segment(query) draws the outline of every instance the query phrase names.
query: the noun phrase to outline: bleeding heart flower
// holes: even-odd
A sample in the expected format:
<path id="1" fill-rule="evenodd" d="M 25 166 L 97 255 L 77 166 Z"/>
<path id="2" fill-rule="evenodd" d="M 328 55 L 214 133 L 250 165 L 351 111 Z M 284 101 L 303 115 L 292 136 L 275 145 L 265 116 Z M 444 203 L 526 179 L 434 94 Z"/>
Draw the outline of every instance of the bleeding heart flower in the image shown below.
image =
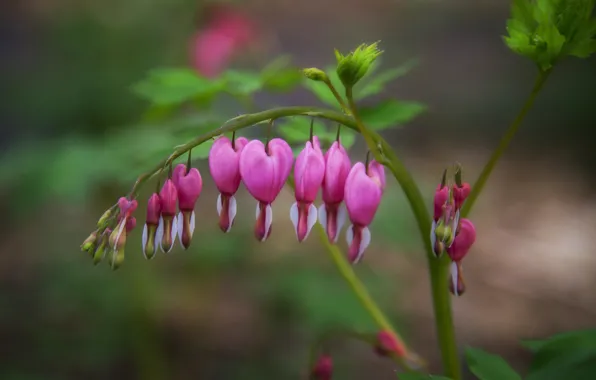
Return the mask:
<path id="1" fill-rule="evenodd" d="M 272 212 L 271 205 L 280 193 L 290 173 L 293 162 L 293 152 L 290 146 L 282 139 L 274 138 L 265 145 L 260 140 L 253 140 L 246 145 L 240 154 L 240 174 L 245 185 L 250 194 L 258 201 L 256 213 L 255 235 L 259 241 L 265 241 L 271 233 L 272 219 Z"/>
<path id="2" fill-rule="evenodd" d="M 325 154 L 325 174 L 322 186 L 323 189 L 322 194 L 324 204 L 319 207 L 319 221 L 326 231 L 330 242 L 336 243 L 340 232 L 347 218 L 347 210 L 344 203 L 345 183 L 351 168 L 351 162 L 348 154 L 339 141 L 335 141 Z"/>
<path id="3" fill-rule="evenodd" d="M 161 204 L 159 194 L 155 193 L 151 195 L 148 201 L 146 222 L 143 230 L 142 239 L 142 245 L 143 253 L 146 259 L 150 259 L 154 257 L 158 246 L 160 246 L 163 235 L 163 224 L 160 224 Z"/>
<path id="4" fill-rule="evenodd" d="M 357 263 L 370 243 L 371 239 L 371 235 L 368 227 L 372 221 L 379 206 L 385 185 L 385 178 L 383 166 L 375 161 L 370 161 L 367 168 L 362 162 L 356 163 L 352 168 L 346 180 L 345 189 L 345 200 L 348 212 L 352 225 L 348 228 L 347 237 L 347 241 L 349 245 L 349 260 L 353 263 Z"/>
<path id="5" fill-rule="evenodd" d="M 447 253 L 452 261 L 450 268 L 451 275 L 450 290 L 454 295 L 458 296 L 462 295 L 465 290 L 465 285 L 462 273 L 462 267 L 461 262 L 467 254 L 474 243 L 476 239 L 476 231 L 474 225 L 469 219 L 462 218 L 453 243 L 450 247 L 447 248 Z"/>
<path id="6" fill-rule="evenodd" d="M 178 236 L 181 244 L 185 249 L 189 249 L 195 227 L 195 213 L 194 209 L 197 201 L 201 193 L 203 184 L 201 175 L 198 169 L 194 168 L 188 168 L 183 164 L 178 164 L 175 169 L 172 177 L 177 190 L 179 212 L 176 218 Z"/>
<path id="7" fill-rule="evenodd" d="M 171 251 L 178 232 L 177 229 L 177 223 L 175 223 L 177 208 L 178 196 L 176 187 L 172 179 L 165 180 L 165 182 L 159 194 L 161 209 L 161 214 L 159 224 L 163 231 L 162 239 L 160 245 L 162 252 L 167 253 Z"/>
<path id="8" fill-rule="evenodd" d="M 307 237 L 317 220 L 317 208 L 313 205 L 323 181 L 325 173 L 325 160 L 319 144 L 318 138 L 313 135 L 312 140 L 307 142 L 304 149 L 299 153 L 294 167 L 295 195 L 296 202 L 294 202 L 290 209 L 290 217 L 296 231 L 296 235 L 300 243 Z"/>
<path id="9" fill-rule="evenodd" d="M 219 223 L 220 229 L 224 232 L 229 232 L 233 224 L 237 211 L 237 203 L 234 196 L 238 189 L 241 183 L 240 164 L 240 154 L 248 142 L 247 138 L 241 137 L 237 138 L 231 141 L 225 136 L 220 136 L 214 143 L 209 154 L 209 168 L 214 181 L 220 193 L 217 200 L 217 209 L 219 217 Z"/>

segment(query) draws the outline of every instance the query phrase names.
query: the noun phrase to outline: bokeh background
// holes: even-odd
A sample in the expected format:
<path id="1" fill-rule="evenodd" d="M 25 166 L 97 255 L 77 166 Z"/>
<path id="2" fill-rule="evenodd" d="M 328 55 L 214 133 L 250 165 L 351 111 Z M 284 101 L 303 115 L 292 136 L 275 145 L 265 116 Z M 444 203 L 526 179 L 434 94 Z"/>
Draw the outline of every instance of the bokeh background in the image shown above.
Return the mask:
<path id="1" fill-rule="evenodd" d="M 154 165 L 172 149 L 194 135 L 192 118 L 174 131 L 163 109 L 153 110 L 130 89 L 154 67 L 192 67 L 189 51 L 190 42 L 210 22 L 205 2 L 193 0 L 28 0 L 5 3 L 0 12 L 0 71 L 3 99 L 0 106 L 2 249 L 0 256 L 0 378 L 8 380 L 59 379 L 297 379 L 305 377 L 310 345 L 318 334 L 338 325 L 373 330 L 373 324 L 343 282 L 314 237 L 299 246 L 286 213 L 293 199 L 287 191 L 275 203 L 275 230 L 267 244 L 258 244 L 252 236 L 253 201 L 243 189 L 239 194 L 240 213 L 232 234 L 224 236 L 216 227 L 215 188 L 209 180 L 198 206 L 199 221 L 192 248 L 145 262 L 140 251 L 141 228 L 133 231 L 124 267 L 113 273 L 105 263 L 95 268 L 79 247 L 103 211 L 129 190 L 141 167 Z M 596 155 L 594 147 L 596 60 L 566 60 L 557 67 L 472 213 L 479 239 L 466 261 L 467 294 L 453 303 L 460 349 L 472 345 L 502 355 L 522 372 L 529 358 L 518 340 L 544 337 L 557 332 L 594 326 L 596 319 L 596 260 L 593 237 L 596 226 L 596 202 L 593 195 Z M 391 96 L 426 103 L 429 110 L 409 124 L 386 133 L 429 199 L 444 168 L 457 160 L 465 166 L 465 179 L 472 181 L 531 89 L 535 70 L 531 63 L 507 50 L 501 39 L 509 9 L 506 1 L 376 0 L 279 1 L 251 0 L 228 4 L 256 27 L 247 44 L 225 64 L 235 68 L 260 69 L 280 55 L 288 55 L 297 67 L 332 65 L 334 47 L 346 52 L 361 43 L 382 40 L 383 67 L 393 67 L 415 57 L 419 63 L 409 74 L 392 83 L 379 98 Z M 424 256 L 412 214 L 398 185 L 391 182 L 372 229 L 374 240 L 357 272 L 415 350 L 429 360 L 434 370 L 440 370 Z M 394 379 L 393 364 L 378 358 L 363 344 L 340 340 L 332 344 L 338 379 Z M 257 110 L 279 105 L 320 105 L 317 99 L 303 88 L 287 94 L 260 93 L 251 100 Z M 231 98 L 217 103 L 217 111 L 228 118 L 246 111 Z M 161 154 L 142 154 L 147 141 L 163 145 Z M 364 159 L 364 143 L 358 140 L 353 150 L 353 159 Z M 138 218 L 141 224 L 144 207 L 142 200 Z M 152 129 L 138 127 L 151 121 Z"/>

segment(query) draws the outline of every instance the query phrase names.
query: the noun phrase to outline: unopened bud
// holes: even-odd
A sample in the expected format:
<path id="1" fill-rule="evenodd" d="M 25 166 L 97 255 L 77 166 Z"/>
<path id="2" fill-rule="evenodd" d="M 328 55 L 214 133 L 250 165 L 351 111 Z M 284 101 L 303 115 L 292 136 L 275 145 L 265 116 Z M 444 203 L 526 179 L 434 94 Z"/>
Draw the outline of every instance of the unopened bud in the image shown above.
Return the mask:
<path id="1" fill-rule="evenodd" d="M 378 42 L 369 45 L 363 44 L 359 46 L 352 52 L 345 56 L 336 50 L 335 53 L 337 61 L 337 74 L 345 88 L 348 89 L 352 88 L 357 82 L 365 76 L 373 63 L 382 53 L 378 48 Z"/>
<path id="2" fill-rule="evenodd" d="M 112 270 L 116 270 L 120 268 L 120 267 L 124 261 L 125 256 L 124 253 L 124 247 L 120 248 L 122 249 L 117 250 L 113 250 L 111 255 L 110 256 L 109 263 L 112 269 Z"/>
<path id="3" fill-rule="evenodd" d="M 111 219 L 112 213 L 111 209 L 109 209 L 104 212 L 104 213 L 100 218 L 97 223 L 97 226 L 99 230 L 105 229 L 108 225 L 110 217 Z"/>
<path id="4" fill-rule="evenodd" d="M 403 345 L 396 337 L 392 332 L 386 331 L 380 331 L 377 336 L 377 342 L 375 346 L 375 351 L 381 356 L 392 356 L 403 357 L 407 351 Z"/>
<path id="5" fill-rule="evenodd" d="M 332 358 L 328 355 L 321 355 L 318 359 L 314 366 L 311 370 L 310 379 L 313 380 L 331 380 L 333 372 L 333 363 Z"/>
<path id="6" fill-rule="evenodd" d="M 94 251 L 97 243 L 97 235 L 98 231 L 95 231 L 89 235 L 84 241 L 81 246 L 81 250 L 84 252 L 89 252 L 87 253 L 93 254 Z"/>
<path id="7" fill-rule="evenodd" d="M 111 229 L 106 229 L 106 230 L 99 239 L 99 244 L 93 254 L 93 264 L 96 265 L 98 264 L 104 259 L 106 252 L 109 248 L 108 246 L 109 242 L 109 237 L 111 233 Z"/>
<path id="8" fill-rule="evenodd" d="M 315 81 L 328 82 L 329 80 L 325 72 L 317 68 L 308 68 L 303 70 L 304 75 L 309 79 Z"/>
<path id="9" fill-rule="evenodd" d="M 443 242 L 447 242 L 451 237 L 452 233 L 452 229 L 450 225 L 445 223 L 441 220 L 437 225 L 435 231 L 436 236 L 437 240 Z"/>

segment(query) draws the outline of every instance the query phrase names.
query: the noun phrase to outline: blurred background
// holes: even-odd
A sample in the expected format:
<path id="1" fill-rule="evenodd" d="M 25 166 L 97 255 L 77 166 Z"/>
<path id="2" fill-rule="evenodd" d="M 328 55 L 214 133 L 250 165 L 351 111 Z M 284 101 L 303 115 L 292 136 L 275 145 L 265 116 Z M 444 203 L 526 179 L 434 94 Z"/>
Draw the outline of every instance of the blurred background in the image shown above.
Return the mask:
<path id="1" fill-rule="evenodd" d="M 0 271 L 0 378 L 8 380 L 59 379 L 300 379 L 306 375 L 310 343 L 330 327 L 347 326 L 374 332 L 374 325 L 343 282 L 315 237 L 299 246 L 287 214 L 293 197 L 285 191 L 274 204 L 274 232 L 267 244 L 258 244 L 252 236 L 254 202 L 242 188 L 239 194 L 239 215 L 231 235 L 222 235 L 216 225 L 216 189 L 208 179 L 197 209 L 199 219 L 192 247 L 146 261 L 140 252 L 141 227 L 131 234 L 125 265 L 115 273 L 104 263 L 96 268 L 79 248 L 103 211 L 129 190 L 138 174 L 167 156 L 175 146 L 239 113 L 282 105 L 321 105 L 318 99 L 301 87 L 291 91 L 267 91 L 174 107 L 165 93 L 166 101 L 147 102 L 147 83 L 135 87 L 153 68 L 184 67 L 202 77 L 214 77 L 229 68 L 258 71 L 279 57 L 290 57 L 293 67 L 324 67 L 334 63 L 333 48 L 346 52 L 363 42 L 382 41 L 383 67 L 396 67 L 414 58 L 419 63 L 405 76 L 387 86 L 378 99 L 393 97 L 425 103 L 428 110 L 402 127 L 385 133 L 418 181 L 429 201 L 444 168 L 456 161 L 463 163 L 465 179 L 472 182 L 532 87 L 535 71 L 532 63 L 508 51 L 501 39 L 510 5 L 502 1 L 379 0 L 277 1 L 253 0 L 212 4 L 194 0 L 28 0 L 5 3 L 0 12 L 0 78 L 4 97 L 0 105 L 0 186 L 3 221 Z M 596 227 L 595 175 L 596 152 L 594 148 L 596 60 L 567 59 L 557 67 L 472 213 L 479 239 L 465 262 L 467 294 L 453 303 L 460 348 L 472 345 L 503 356 L 523 372 L 529 357 L 518 340 L 544 337 L 557 332 L 594 326 L 596 319 L 596 258 L 592 234 Z M 433 370 L 440 370 L 424 256 L 412 214 L 398 185 L 391 182 L 372 228 L 373 242 L 357 272 L 412 347 L 430 361 Z M 382 360 L 360 343 L 341 340 L 332 343 L 337 379 L 395 379 L 393 363 Z M 154 187 L 151 182 L 140 195 L 137 217 L 142 228 L 145 200 Z M 352 151 L 353 160 L 365 158 L 364 142 L 357 141 Z M 208 178 L 205 160 L 196 163 Z"/>

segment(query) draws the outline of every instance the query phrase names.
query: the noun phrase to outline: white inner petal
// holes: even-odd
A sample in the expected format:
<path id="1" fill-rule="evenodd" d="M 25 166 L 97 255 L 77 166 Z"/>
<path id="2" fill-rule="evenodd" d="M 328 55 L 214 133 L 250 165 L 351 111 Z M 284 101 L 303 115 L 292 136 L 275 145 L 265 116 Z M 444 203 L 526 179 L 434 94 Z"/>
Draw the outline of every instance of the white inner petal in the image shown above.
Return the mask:
<path id="1" fill-rule="evenodd" d="M 232 224 L 234 220 L 237 213 L 237 202 L 234 196 L 231 196 L 229 200 L 229 207 L 228 214 L 229 224 L 228 228 L 226 232 L 228 232 L 231 230 Z"/>
<path id="2" fill-rule="evenodd" d="M 307 230 L 306 234 L 304 238 L 305 239 L 309 236 L 310 232 L 317 221 L 317 210 L 316 206 L 313 205 L 315 204 L 310 204 L 308 211 L 307 226 Z"/>
<path id="3" fill-rule="evenodd" d="M 160 216 L 159 222 L 156 231 L 154 244 L 156 248 L 157 246 L 161 247 L 161 242 L 163 238 L 164 226 L 163 218 Z M 163 252 L 163 248 L 160 248 L 162 251 Z"/>
<path id="4" fill-rule="evenodd" d="M 459 224 L 460 212 L 460 210 L 457 210 L 455 216 L 453 223 L 452 232 L 455 235 L 457 231 L 457 228 Z M 453 238 L 449 246 L 450 248 L 451 246 L 455 240 L 455 238 Z"/>
<path id="5" fill-rule="evenodd" d="M 260 204 L 258 201 L 256 207 L 256 212 L 255 216 L 258 221 L 260 214 Z"/>
<path id="6" fill-rule="evenodd" d="M 174 232 L 174 226 L 177 226 L 175 227 L 177 231 L 181 232 L 177 234 L 180 245 L 184 248 L 182 241 L 182 236 L 184 217 L 182 213 L 183 212 L 178 212 L 178 213 L 174 218 L 172 229 L 172 232 Z M 172 236 L 172 240 L 173 242 L 176 237 L 174 233 Z"/>
<path id="7" fill-rule="evenodd" d="M 221 192 L 218 196 L 216 204 L 218 216 L 221 215 L 222 209 L 222 199 Z"/>
<path id="8" fill-rule="evenodd" d="M 371 241 L 371 235 L 370 231 L 368 227 L 364 227 L 361 232 L 361 240 L 359 248 L 358 255 L 355 261 L 354 260 L 354 264 L 358 263 L 361 259 L 365 251 L 369 245 Z"/>
<path id="9" fill-rule="evenodd" d="M 456 262 L 451 262 L 450 266 L 450 270 L 451 278 L 454 294 L 455 296 L 459 296 L 458 291 L 458 267 Z"/>
<path id="10" fill-rule="evenodd" d="M 171 233 L 171 241 L 174 242 L 175 242 L 176 238 L 178 235 L 179 233 L 181 236 L 182 231 L 178 231 L 178 222 L 177 224 L 175 219 L 172 224 Z M 179 212 L 179 219 L 183 220 L 182 219 L 182 214 L 183 213 Z M 168 252 L 171 251 L 174 245 L 173 243 L 172 245 L 168 251 Z"/>
<path id="11" fill-rule="evenodd" d="M 145 224 L 143 229 L 142 236 L 142 250 L 145 258 L 148 259 L 149 259 L 148 254 L 147 256 L 147 251 L 146 247 L 148 238 L 148 229 L 147 224 Z"/>
<path id="12" fill-rule="evenodd" d="M 118 232 L 115 240 L 113 249 L 115 250 L 116 246 L 117 246 L 121 235 L 123 231 L 126 224 L 126 218 L 123 218 L 119 225 L 117 226 L 118 228 Z"/>
<path id="13" fill-rule="evenodd" d="M 190 237 L 192 238 L 194 232 L 195 226 L 195 213 L 193 210 L 191 215 L 190 222 Z"/>
<path id="14" fill-rule="evenodd" d="M 265 234 L 262 240 L 263 242 L 267 239 L 272 223 L 272 208 L 270 204 L 268 204 L 265 211 L 266 215 L 265 222 Z"/>
<path id="15" fill-rule="evenodd" d="M 325 204 L 324 204 L 320 206 L 318 210 L 318 220 L 319 222 L 322 226 L 326 233 L 327 231 L 327 213 Z"/>
<path id="16" fill-rule="evenodd" d="M 437 222 L 433 220 L 431 229 L 430 234 L 431 247 L 433 251 L 435 250 L 436 240 L 436 236 L 435 232 L 437 224 Z M 436 254 L 438 253 L 436 252 L 435 252 Z"/>
<path id="17" fill-rule="evenodd" d="M 298 231 L 299 213 L 298 206 L 297 202 L 294 202 L 291 207 L 290 210 L 290 217 L 292 224 L 293 224 L 296 235 L 298 238 Z"/>
<path id="18" fill-rule="evenodd" d="M 336 233 L 335 242 L 337 242 L 340 232 L 344 225 L 347 219 L 347 208 L 343 202 L 342 202 L 338 210 L 336 225 Z"/>
<path id="19" fill-rule="evenodd" d="M 346 235 L 346 241 L 349 247 L 352 243 L 354 234 L 353 233 L 353 225 L 350 225 L 347 230 Z"/>

